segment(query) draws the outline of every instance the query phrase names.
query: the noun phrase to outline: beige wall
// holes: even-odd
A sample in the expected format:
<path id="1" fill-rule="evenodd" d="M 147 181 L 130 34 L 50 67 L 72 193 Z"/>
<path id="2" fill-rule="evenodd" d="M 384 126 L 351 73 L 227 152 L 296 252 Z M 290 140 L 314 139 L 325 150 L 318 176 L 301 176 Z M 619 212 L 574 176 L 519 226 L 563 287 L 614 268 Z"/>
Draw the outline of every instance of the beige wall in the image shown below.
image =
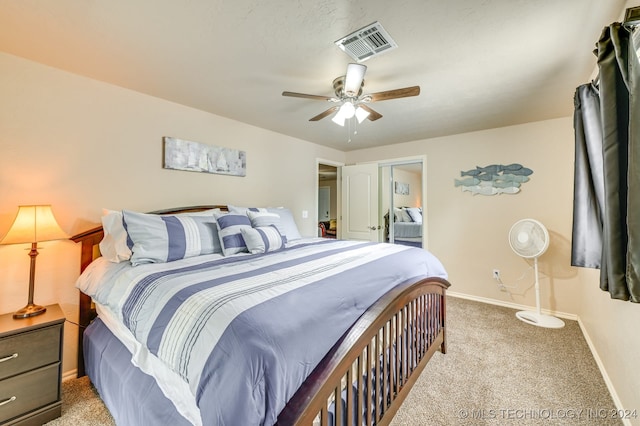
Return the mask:
<path id="1" fill-rule="evenodd" d="M 0 237 L 6 233 L 20 204 L 50 203 L 62 228 L 71 234 L 87 229 L 99 223 L 101 207 L 146 211 L 174 206 L 214 203 L 244 205 L 281 205 L 291 208 L 302 235 L 315 236 L 318 230 L 315 222 L 317 167 L 317 158 L 344 163 L 344 153 L 169 102 L 71 74 L 8 55 L 0 53 L 0 217 Z M 68 318 L 77 321 L 77 290 L 73 287 L 79 271 L 79 246 L 69 241 L 43 243 L 37 260 L 35 302 L 42 304 L 60 303 Z M 244 150 L 247 154 L 247 177 L 238 177 L 162 169 L 162 136 L 173 136 L 209 144 Z M 15 311 L 27 303 L 29 262 L 25 246 L 0 246 L 0 313 Z M 75 359 L 77 327 L 68 324 L 65 328 L 64 372 L 75 370 Z M 309 219 L 302 219 L 302 210 L 310 211 Z"/>
<path id="2" fill-rule="evenodd" d="M 617 402 L 627 409 L 640 408 L 640 371 L 637 367 L 640 344 L 636 327 L 640 322 L 640 305 L 610 300 L 608 294 L 598 289 L 598 271 L 570 267 L 570 255 L 572 222 L 574 141 L 572 118 L 565 118 L 414 142 L 347 153 L 347 164 L 419 155 L 427 156 L 427 221 L 430 250 L 442 260 L 450 275 L 451 291 L 467 297 L 508 305 L 535 306 L 535 295 L 531 270 L 520 280 L 531 264 L 513 254 L 508 244 L 507 235 L 511 225 L 520 218 L 531 217 L 542 221 L 550 231 L 551 241 L 549 250 L 540 258 L 542 306 L 579 319 L 590 344 L 606 374 Z M 454 180 L 461 172 L 481 165 L 519 163 L 534 170 L 530 181 L 524 184 L 521 192 L 515 195 L 475 196 L 454 187 Z M 518 287 L 507 292 L 500 292 L 491 276 L 492 268 L 500 268 L 504 283 Z"/>

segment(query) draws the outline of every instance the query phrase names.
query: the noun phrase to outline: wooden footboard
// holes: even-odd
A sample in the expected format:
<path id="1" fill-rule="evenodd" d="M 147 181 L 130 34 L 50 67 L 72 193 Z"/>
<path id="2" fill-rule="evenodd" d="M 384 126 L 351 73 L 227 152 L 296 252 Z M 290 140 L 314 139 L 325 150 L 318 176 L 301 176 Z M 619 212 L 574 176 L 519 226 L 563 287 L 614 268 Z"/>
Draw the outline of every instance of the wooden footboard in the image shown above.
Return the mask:
<path id="1" fill-rule="evenodd" d="M 438 348 L 446 353 L 445 322 L 446 289 L 450 284 L 441 278 L 428 278 L 415 283 L 399 287 L 383 297 L 370 308 L 365 313 L 332 349 L 303 384 L 278 417 L 278 425 L 385 425 L 389 423 L 427 362 Z"/>

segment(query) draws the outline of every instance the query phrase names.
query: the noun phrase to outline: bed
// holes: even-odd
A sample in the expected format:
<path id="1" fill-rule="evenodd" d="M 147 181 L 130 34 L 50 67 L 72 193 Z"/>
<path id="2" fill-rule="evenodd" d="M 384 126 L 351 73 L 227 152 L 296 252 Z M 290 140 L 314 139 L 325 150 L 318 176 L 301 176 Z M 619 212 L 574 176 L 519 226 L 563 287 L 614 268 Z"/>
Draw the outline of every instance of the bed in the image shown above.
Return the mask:
<path id="1" fill-rule="evenodd" d="M 393 223 L 393 229 L 390 230 L 389 213 L 385 214 L 384 218 L 385 222 L 385 241 L 389 241 L 393 237 L 393 243 L 417 247 L 422 247 L 422 235 L 423 221 L 421 208 L 402 207 L 398 208 L 394 208 Z"/>
<path id="2" fill-rule="evenodd" d="M 388 424 L 431 356 L 438 350 L 446 353 L 445 326 L 446 289 L 450 286 L 443 265 L 427 251 L 388 244 L 308 238 L 293 238 L 274 249 L 248 253 L 207 253 L 164 262 L 112 262 L 99 255 L 98 245 L 106 238 L 101 226 L 71 237 L 81 244 L 80 325 L 84 332 L 79 334 L 78 376 L 87 373 L 118 425 L 161 424 L 276 424 L 323 425 Z M 224 206 L 194 206 L 151 212 L 166 224 L 177 217 L 188 222 L 214 211 L 217 224 L 241 214 Z M 132 224 L 126 229 L 131 240 L 136 233 Z M 271 225 L 283 235 L 290 230 Z M 219 237 L 226 231 L 218 226 Z"/>

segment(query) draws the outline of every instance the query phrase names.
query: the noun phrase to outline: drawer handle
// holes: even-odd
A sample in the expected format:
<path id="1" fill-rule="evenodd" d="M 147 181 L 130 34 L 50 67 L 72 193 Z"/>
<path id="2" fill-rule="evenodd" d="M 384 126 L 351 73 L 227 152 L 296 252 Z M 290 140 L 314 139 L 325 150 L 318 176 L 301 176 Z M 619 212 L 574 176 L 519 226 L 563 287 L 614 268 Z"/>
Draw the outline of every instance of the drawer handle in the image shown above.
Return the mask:
<path id="1" fill-rule="evenodd" d="M 12 397 L 4 401 L 0 402 L 0 406 L 2 406 L 14 401 L 17 399 L 16 396 L 12 396 Z"/>
<path id="2" fill-rule="evenodd" d="M 0 358 L 0 363 L 3 362 L 8 361 L 10 360 L 18 357 L 18 353 L 15 353 L 11 355 L 3 358 Z"/>

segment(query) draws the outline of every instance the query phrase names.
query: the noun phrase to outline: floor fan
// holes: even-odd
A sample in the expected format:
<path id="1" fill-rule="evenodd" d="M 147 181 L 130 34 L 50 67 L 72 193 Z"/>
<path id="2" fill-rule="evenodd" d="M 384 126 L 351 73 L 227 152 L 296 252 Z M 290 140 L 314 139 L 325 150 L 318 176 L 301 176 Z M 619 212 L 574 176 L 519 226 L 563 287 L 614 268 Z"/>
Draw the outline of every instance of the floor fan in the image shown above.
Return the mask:
<path id="1" fill-rule="evenodd" d="M 565 325 L 563 321 L 556 317 L 541 313 L 538 265 L 538 257 L 542 255 L 547 249 L 549 245 L 549 235 L 547 230 L 543 224 L 536 220 L 532 219 L 522 219 L 514 224 L 509 231 L 509 242 L 512 249 L 515 253 L 524 258 L 534 258 L 534 266 L 536 303 L 537 311 L 520 311 L 516 313 L 516 317 L 524 322 L 537 326 L 548 328 L 561 328 Z"/>

